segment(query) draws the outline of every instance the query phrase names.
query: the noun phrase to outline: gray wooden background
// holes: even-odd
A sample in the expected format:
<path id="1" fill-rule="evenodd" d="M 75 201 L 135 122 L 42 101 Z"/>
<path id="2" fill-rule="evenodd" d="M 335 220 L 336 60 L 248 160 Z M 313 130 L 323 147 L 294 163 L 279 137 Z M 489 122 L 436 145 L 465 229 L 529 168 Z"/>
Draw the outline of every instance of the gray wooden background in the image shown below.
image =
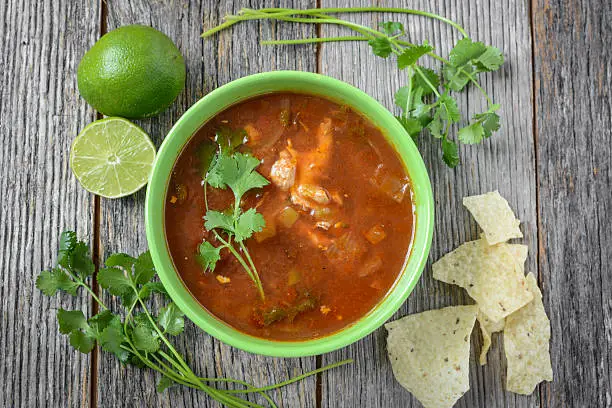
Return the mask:
<path id="1" fill-rule="evenodd" d="M 555 381 L 540 385 L 532 396 L 519 396 L 503 391 L 505 367 L 501 338 L 495 338 L 487 367 L 471 360 L 471 389 L 456 406 L 462 407 L 612 407 L 612 267 L 612 178 L 610 164 L 612 160 L 612 1 L 606 0 L 417 0 L 413 1 L 285 0 L 246 1 L 130 0 L 4 0 L 0 9 L 0 407 L 217 407 L 202 394 L 179 387 L 160 395 L 153 391 L 157 377 L 148 371 L 122 367 L 115 359 L 97 351 L 88 356 L 73 351 L 58 331 L 54 311 L 61 306 L 92 310 L 86 299 L 46 298 L 33 287 L 36 275 L 54 262 L 59 231 L 70 228 L 89 238 L 97 258 L 118 250 L 135 253 L 146 248 L 144 228 L 144 192 L 119 200 L 98 199 L 79 187 L 68 166 L 69 145 L 80 130 L 98 116 L 78 95 L 75 70 L 82 55 L 104 33 L 123 24 L 140 23 L 151 25 L 168 34 L 183 52 L 188 67 L 187 86 L 174 105 L 158 118 L 139 122 L 158 145 L 177 118 L 193 103 L 214 88 L 247 74 L 278 69 L 294 69 L 323 73 L 354 84 L 392 109 L 392 94 L 405 80 L 392 64 L 372 56 L 365 44 L 311 46 L 259 47 L 260 39 L 316 36 L 316 27 L 287 24 L 248 22 L 205 41 L 198 35 L 241 7 L 323 7 L 378 4 L 431 10 L 460 22 L 474 38 L 499 47 L 508 60 L 500 72 L 484 77 L 483 85 L 503 110 L 503 129 L 483 146 L 461 147 L 463 165 L 451 171 L 438 158 L 438 148 L 424 142 L 421 149 L 433 183 L 437 215 L 430 262 L 465 240 L 477 238 L 477 227 L 461 205 L 461 197 L 498 188 L 518 213 L 530 252 L 527 269 L 537 274 L 552 327 L 551 350 Z M 273 395 L 282 407 L 416 407 L 420 404 L 394 381 L 386 356 L 384 328 L 340 351 L 316 357 L 296 359 L 277 359 L 251 355 L 228 347 L 189 324 L 178 345 L 198 373 L 208 376 L 232 376 L 259 384 L 282 379 L 349 356 L 356 360 L 353 365 L 310 378 Z M 466 302 L 464 291 L 432 280 L 429 264 L 414 292 L 396 316 Z M 406 23 L 413 40 L 427 39 L 445 53 L 457 38 L 457 32 L 434 21 L 411 17 L 364 14 L 352 18 L 369 26 L 392 18 Z M 483 104 L 475 91 L 461 98 L 462 109 L 479 112 Z M 318 34 L 333 35 L 341 30 L 325 26 Z M 471 343 L 479 351 L 480 335 L 474 334 Z"/>

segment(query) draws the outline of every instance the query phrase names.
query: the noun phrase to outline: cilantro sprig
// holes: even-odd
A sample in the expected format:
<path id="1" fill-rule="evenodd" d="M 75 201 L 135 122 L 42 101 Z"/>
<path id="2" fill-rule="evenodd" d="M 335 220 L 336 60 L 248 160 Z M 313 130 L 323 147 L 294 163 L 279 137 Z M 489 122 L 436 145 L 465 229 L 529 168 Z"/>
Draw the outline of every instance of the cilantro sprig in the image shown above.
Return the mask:
<path id="1" fill-rule="evenodd" d="M 41 272 L 35 284 L 45 295 L 53 296 L 60 291 L 76 297 L 80 287 L 99 305 L 100 312 L 88 318 L 81 310 L 67 310 L 60 308 L 56 313 L 60 333 L 68 335 L 70 344 L 81 353 L 90 353 L 97 344 L 105 351 L 113 354 L 124 364 L 131 364 L 142 368 L 147 367 L 161 374 L 157 387 L 159 393 L 171 386 L 182 385 L 202 391 L 216 401 L 228 407 L 242 408 L 263 406 L 240 397 L 241 394 L 259 394 L 270 407 L 278 407 L 267 392 L 301 380 L 309 376 L 352 362 L 348 360 L 338 362 L 273 385 L 257 387 L 240 380 L 228 378 L 207 378 L 196 375 L 169 339 L 182 333 L 185 325 L 183 314 L 175 304 L 170 302 L 155 313 L 148 307 L 147 301 L 154 292 L 168 299 L 168 295 L 162 284 L 154 279 L 156 272 L 148 250 L 136 258 L 122 253 L 110 255 L 97 274 L 98 282 L 105 291 L 121 300 L 123 313 L 113 312 L 92 289 L 91 282 L 95 269 L 88 244 L 77 240 L 75 232 L 67 231 L 61 234 L 56 266 L 49 270 Z M 214 385 L 220 382 L 243 388 L 219 389 Z"/>
<path id="2" fill-rule="evenodd" d="M 227 15 L 223 23 L 203 33 L 202 37 L 206 38 L 241 21 L 256 20 L 273 20 L 317 24 L 332 24 L 347 27 L 359 35 L 349 36 L 261 41 L 267 45 L 322 43 L 327 42 L 366 41 L 375 55 L 386 59 L 395 54 L 398 68 L 406 73 L 407 85 L 399 89 L 395 96 L 396 103 L 403 110 L 397 119 L 416 143 L 425 130 L 435 139 L 439 139 L 444 162 L 451 168 L 457 166 L 460 162 L 457 142 L 451 138 L 451 129 L 463 122 L 454 93 L 465 91 L 468 84 L 472 84 L 482 93 L 488 104 L 487 111 L 475 115 L 457 131 L 457 140 L 464 144 L 477 144 L 488 138 L 500 128 L 500 118 L 496 112 L 499 108 L 480 85 L 478 81 L 479 74 L 498 70 L 504 61 L 502 53 L 496 48 L 470 39 L 464 29 L 456 23 L 436 14 L 417 10 L 383 7 L 351 7 L 347 8 L 300 9 L 268 8 L 256 10 L 244 8 L 236 15 Z M 426 42 L 415 44 L 402 39 L 406 34 L 403 24 L 399 22 L 383 22 L 378 30 L 335 17 L 333 13 L 386 12 L 425 16 L 449 24 L 460 32 L 463 37 L 451 50 L 447 59 L 435 53 L 433 46 Z M 420 65 L 420 59 L 426 56 L 442 63 L 442 67 L 438 72 Z"/>
<path id="3" fill-rule="evenodd" d="M 245 139 L 232 136 L 243 131 L 231 131 L 223 127 L 217 133 L 216 142 L 219 146 L 215 154 L 214 150 L 210 159 L 204 161 L 208 163 L 208 169 L 203 174 L 206 211 L 204 225 L 207 230 L 213 232 L 215 238 L 222 244 L 216 247 L 209 241 L 204 240 L 199 247 L 197 257 L 205 272 L 214 272 L 217 263 L 221 258 L 221 251 L 227 249 L 241 265 L 256 286 L 261 298 L 265 299 L 263 287 L 257 270 L 250 254 L 244 242 L 256 232 L 261 231 L 265 226 L 265 218 L 253 208 L 242 210 L 241 203 L 244 196 L 249 191 L 263 187 L 269 184 L 268 180 L 256 171 L 260 163 L 258 159 L 249 154 L 236 151 L 236 149 Z M 232 206 L 222 211 L 209 209 L 206 192 L 208 186 L 220 189 L 230 189 L 234 196 L 234 202 Z M 228 144 L 223 143 L 228 140 L 233 141 Z"/>

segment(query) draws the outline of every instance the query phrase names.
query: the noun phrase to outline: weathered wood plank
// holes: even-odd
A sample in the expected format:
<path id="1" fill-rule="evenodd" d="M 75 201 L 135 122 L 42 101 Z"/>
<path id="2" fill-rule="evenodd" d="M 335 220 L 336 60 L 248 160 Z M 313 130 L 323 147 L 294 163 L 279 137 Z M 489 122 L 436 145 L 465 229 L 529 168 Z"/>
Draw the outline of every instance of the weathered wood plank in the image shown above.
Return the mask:
<path id="1" fill-rule="evenodd" d="M 478 238 L 477 227 L 461 203 L 462 196 L 498 189 L 509 201 L 523 223 L 522 228 L 532 252 L 527 264 L 528 270 L 536 270 L 536 220 L 534 162 L 534 144 L 532 135 L 531 54 L 528 7 L 526 3 L 507 0 L 499 2 L 462 2 L 450 0 L 434 1 L 385 1 L 384 6 L 407 7 L 437 12 L 462 24 L 474 39 L 499 47 L 508 59 L 501 72 L 483 77 L 482 84 L 496 102 L 502 105 L 503 127 L 501 132 L 481 146 L 461 148 L 462 165 L 454 170 L 448 169 L 440 159 L 439 143 L 422 138 L 421 150 L 430 173 L 436 204 L 436 222 L 430 262 L 465 241 Z M 386 356 L 385 329 L 380 329 L 351 347 L 323 356 L 323 364 L 348 357 L 355 358 L 356 364 L 341 373 L 330 372 L 323 375 L 323 407 L 343 406 L 396 407 L 420 406 L 412 396 L 395 382 Z M 321 73 L 340 78 L 360 88 L 393 110 L 393 93 L 406 82 L 393 63 L 373 56 L 366 44 L 344 44 L 324 44 L 321 53 Z M 489 364 L 482 368 L 476 363 L 481 341 L 477 327 L 472 338 L 471 389 L 458 403 L 459 407 L 538 406 L 540 396 L 522 397 L 507 393 L 503 389 L 505 370 L 501 338 L 494 339 L 494 345 L 489 354 Z M 412 41 L 430 40 L 439 52 L 445 56 L 458 38 L 458 32 L 437 22 L 420 18 L 392 15 L 363 14 L 349 18 L 372 28 L 382 21 L 401 21 L 406 23 Z M 440 307 L 471 302 L 462 290 L 433 280 L 429 264 L 416 289 L 395 317 Z M 460 98 L 460 108 L 471 113 L 479 112 L 485 106 L 477 91 L 473 90 Z M 355 2 L 342 0 L 322 0 L 322 7 L 356 6 Z M 323 36 L 333 36 L 346 31 L 331 27 L 323 27 Z M 357 3 L 365 6 L 373 3 L 365 0 Z"/>
<path id="2" fill-rule="evenodd" d="M 540 1 L 533 1 L 535 61 L 535 95 L 537 118 L 537 143 L 540 231 L 540 273 L 545 305 L 550 313 L 553 334 L 551 348 L 555 382 L 542 387 L 543 405 L 553 407 L 612 407 L 612 365 L 609 358 L 612 353 L 612 310 L 610 272 L 612 261 L 612 224 L 608 218 L 612 207 L 612 106 L 610 102 L 612 95 L 612 52 L 609 47 L 612 37 L 612 4 L 608 1 Z"/>
<path id="3" fill-rule="evenodd" d="M 253 23 L 236 26 L 231 30 L 205 41 L 198 36 L 203 30 L 202 19 L 206 28 L 216 25 L 225 14 L 237 12 L 241 5 L 231 2 L 163 2 L 108 0 L 107 5 L 108 15 L 107 24 L 109 29 L 132 23 L 140 23 L 154 26 L 169 35 L 183 52 L 188 68 L 186 88 L 172 107 L 157 118 L 139 122 L 158 145 L 178 117 L 191 105 L 209 91 L 239 77 L 258 72 L 277 69 L 295 69 L 312 71 L 316 69 L 315 47 L 309 46 L 287 49 L 261 48 L 258 44 L 259 39 L 275 37 L 313 36 L 314 28 Z M 192 324 L 188 324 L 185 335 L 180 338 L 178 346 L 187 356 L 195 371 L 203 375 L 239 378 L 257 384 L 279 381 L 315 367 L 315 358 L 293 359 L 272 359 L 241 352 L 213 339 Z M 113 359 L 103 354 L 100 361 L 98 404 L 101 407 L 145 406 L 181 407 L 188 406 L 214 406 L 203 393 L 176 387 L 161 395 L 155 393 L 154 388 L 157 376 L 150 372 L 123 368 Z M 132 197 L 114 201 L 102 200 L 101 217 L 101 239 L 105 254 L 118 250 L 135 253 L 146 249 L 144 222 L 144 190 Z M 281 394 L 272 394 L 279 405 L 286 407 L 315 407 L 315 378 L 310 378 L 297 385 L 283 389 Z M 270 7 L 279 6 L 278 2 L 268 1 L 256 5 Z M 291 6 L 293 2 L 283 1 L 280 6 Z M 314 1 L 302 5 L 314 7 Z"/>
<path id="4" fill-rule="evenodd" d="M 40 271 L 55 262 L 59 233 L 65 229 L 75 229 L 81 237 L 91 237 L 93 198 L 80 187 L 69 169 L 68 159 L 71 141 L 85 125 L 94 118 L 94 112 L 77 96 L 76 69 L 81 55 L 93 42 L 98 32 L 99 15 L 96 1 L 74 2 L 62 0 L 47 2 L 25 1 L 4 1 L 0 6 L 0 114 L 2 118 L 0 122 L 0 226 L 0 376 L 2 383 L 0 394 L 0 407 L 26 407 L 43 406 L 68 407 L 89 406 L 89 357 L 76 352 L 68 343 L 68 338 L 59 334 L 55 313 L 59 307 L 89 311 L 90 305 L 85 296 L 72 299 L 68 296 L 59 296 L 49 299 L 35 288 L 35 280 Z"/>

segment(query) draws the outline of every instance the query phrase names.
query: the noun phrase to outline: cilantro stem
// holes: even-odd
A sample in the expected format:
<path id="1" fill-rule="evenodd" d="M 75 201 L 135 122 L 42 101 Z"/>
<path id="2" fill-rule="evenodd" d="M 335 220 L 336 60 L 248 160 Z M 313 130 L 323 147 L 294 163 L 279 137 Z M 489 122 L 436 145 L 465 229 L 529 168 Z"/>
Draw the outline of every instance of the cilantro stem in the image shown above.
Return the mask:
<path id="1" fill-rule="evenodd" d="M 104 304 L 90 287 L 82 279 L 75 275 L 69 270 L 65 268 L 61 269 L 68 274 L 70 278 L 85 289 L 92 297 L 104 310 L 108 310 L 108 307 Z"/>
<path id="2" fill-rule="evenodd" d="M 266 13 L 277 13 L 305 15 L 323 13 L 349 13 L 372 12 L 386 12 L 422 16 L 427 17 L 441 21 L 451 26 L 459 31 L 464 37 L 468 37 L 467 33 L 462 26 L 449 19 L 434 13 L 414 9 L 410 9 L 390 7 L 380 7 L 372 6 L 370 7 L 359 7 L 337 8 L 326 8 L 303 10 L 296 9 L 270 8 L 259 9 L 258 11 Z"/>
<path id="3" fill-rule="evenodd" d="M 441 21 L 451 26 L 459 31 L 465 37 L 469 36 L 463 27 L 451 20 L 437 14 L 419 10 L 388 7 L 350 7 L 348 8 L 328 8 L 301 10 L 300 9 L 268 8 L 253 10 L 244 8 L 240 10 L 239 15 L 229 15 L 225 17 L 225 22 L 203 33 L 201 37 L 206 38 L 241 21 L 263 18 L 261 14 L 269 15 L 267 18 L 276 18 L 295 15 L 319 15 L 327 13 L 348 13 L 371 12 L 387 12 L 414 15 L 427 17 Z"/>
<path id="4" fill-rule="evenodd" d="M 420 67 L 415 65 L 414 67 L 415 71 L 431 89 L 438 98 L 441 96 L 437 89 L 436 88 L 429 80 Z"/>
<path id="5" fill-rule="evenodd" d="M 228 390 L 227 392 L 236 394 L 240 393 L 261 391 L 262 392 L 268 391 L 289 385 L 296 382 L 313 375 L 327 371 L 331 369 L 339 367 L 353 362 L 353 359 L 346 359 L 311 371 L 300 375 L 285 381 L 270 385 L 249 390 Z"/>
<path id="6" fill-rule="evenodd" d="M 410 67 L 407 67 L 408 87 L 408 94 L 404 111 L 404 116 L 407 117 L 409 112 L 411 111 L 412 103 L 412 92 L 413 80 L 414 70 L 412 66 L 408 66 Z"/>
<path id="7" fill-rule="evenodd" d="M 180 355 L 172 345 L 167 339 L 158 326 L 156 321 L 154 320 L 144 302 L 138 295 L 136 288 L 134 286 L 134 290 L 137 296 L 138 300 L 142 307 L 151 324 L 152 324 L 154 329 L 158 334 L 160 338 L 166 345 L 171 352 L 177 359 L 177 360 L 186 370 L 191 371 L 190 367 L 187 365 Z"/>
<path id="8" fill-rule="evenodd" d="M 259 43 L 262 45 L 294 45 L 314 43 L 336 42 L 347 41 L 368 41 L 368 38 L 361 36 L 341 36 L 337 37 L 315 37 L 298 39 L 278 40 L 263 40 Z"/>
<path id="9" fill-rule="evenodd" d="M 238 261 L 241 265 L 246 271 L 250 278 L 252 279 L 256 286 L 262 299 L 265 300 L 265 297 L 262 285 L 256 270 L 252 271 L 250 267 L 249 267 L 244 259 L 236 250 L 230 243 L 225 240 L 218 234 L 216 234 L 217 238 L 221 243 L 227 247 L 227 248 Z M 246 250 L 245 253 L 249 253 Z"/>
<path id="10" fill-rule="evenodd" d="M 244 242 L 240 241 L 239 245 L 243 251 L 248 261 L 253 272 L 253 274 L 257 281 L 256 283 L 258 286 L 263 288 L 263 286 L 259 277 L 258 271 L 257 270 L 251 257 L 249 252 L 244 243 Z M 264 298 L 263 295 L 263 289 L 261 291 L 262 296 L 262 300 Z"/>

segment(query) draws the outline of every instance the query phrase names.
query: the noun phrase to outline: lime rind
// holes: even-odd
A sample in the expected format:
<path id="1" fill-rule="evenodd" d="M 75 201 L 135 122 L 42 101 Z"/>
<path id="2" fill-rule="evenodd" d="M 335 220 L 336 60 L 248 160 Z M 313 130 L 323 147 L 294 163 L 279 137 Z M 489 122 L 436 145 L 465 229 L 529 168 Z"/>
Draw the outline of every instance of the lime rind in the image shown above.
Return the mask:
<path id="1" fill-rule="evenodd" d="M 73 142 L 70 157 L 70 166 L 80 184 L 88 191 L 107 198 L 117 198 L 133 194 L 147 184 L 155 159 L 155 147 L 146 133 L 138 126 L 123 118 L 112 117 L 96 121 L 86 126 Z"/>

